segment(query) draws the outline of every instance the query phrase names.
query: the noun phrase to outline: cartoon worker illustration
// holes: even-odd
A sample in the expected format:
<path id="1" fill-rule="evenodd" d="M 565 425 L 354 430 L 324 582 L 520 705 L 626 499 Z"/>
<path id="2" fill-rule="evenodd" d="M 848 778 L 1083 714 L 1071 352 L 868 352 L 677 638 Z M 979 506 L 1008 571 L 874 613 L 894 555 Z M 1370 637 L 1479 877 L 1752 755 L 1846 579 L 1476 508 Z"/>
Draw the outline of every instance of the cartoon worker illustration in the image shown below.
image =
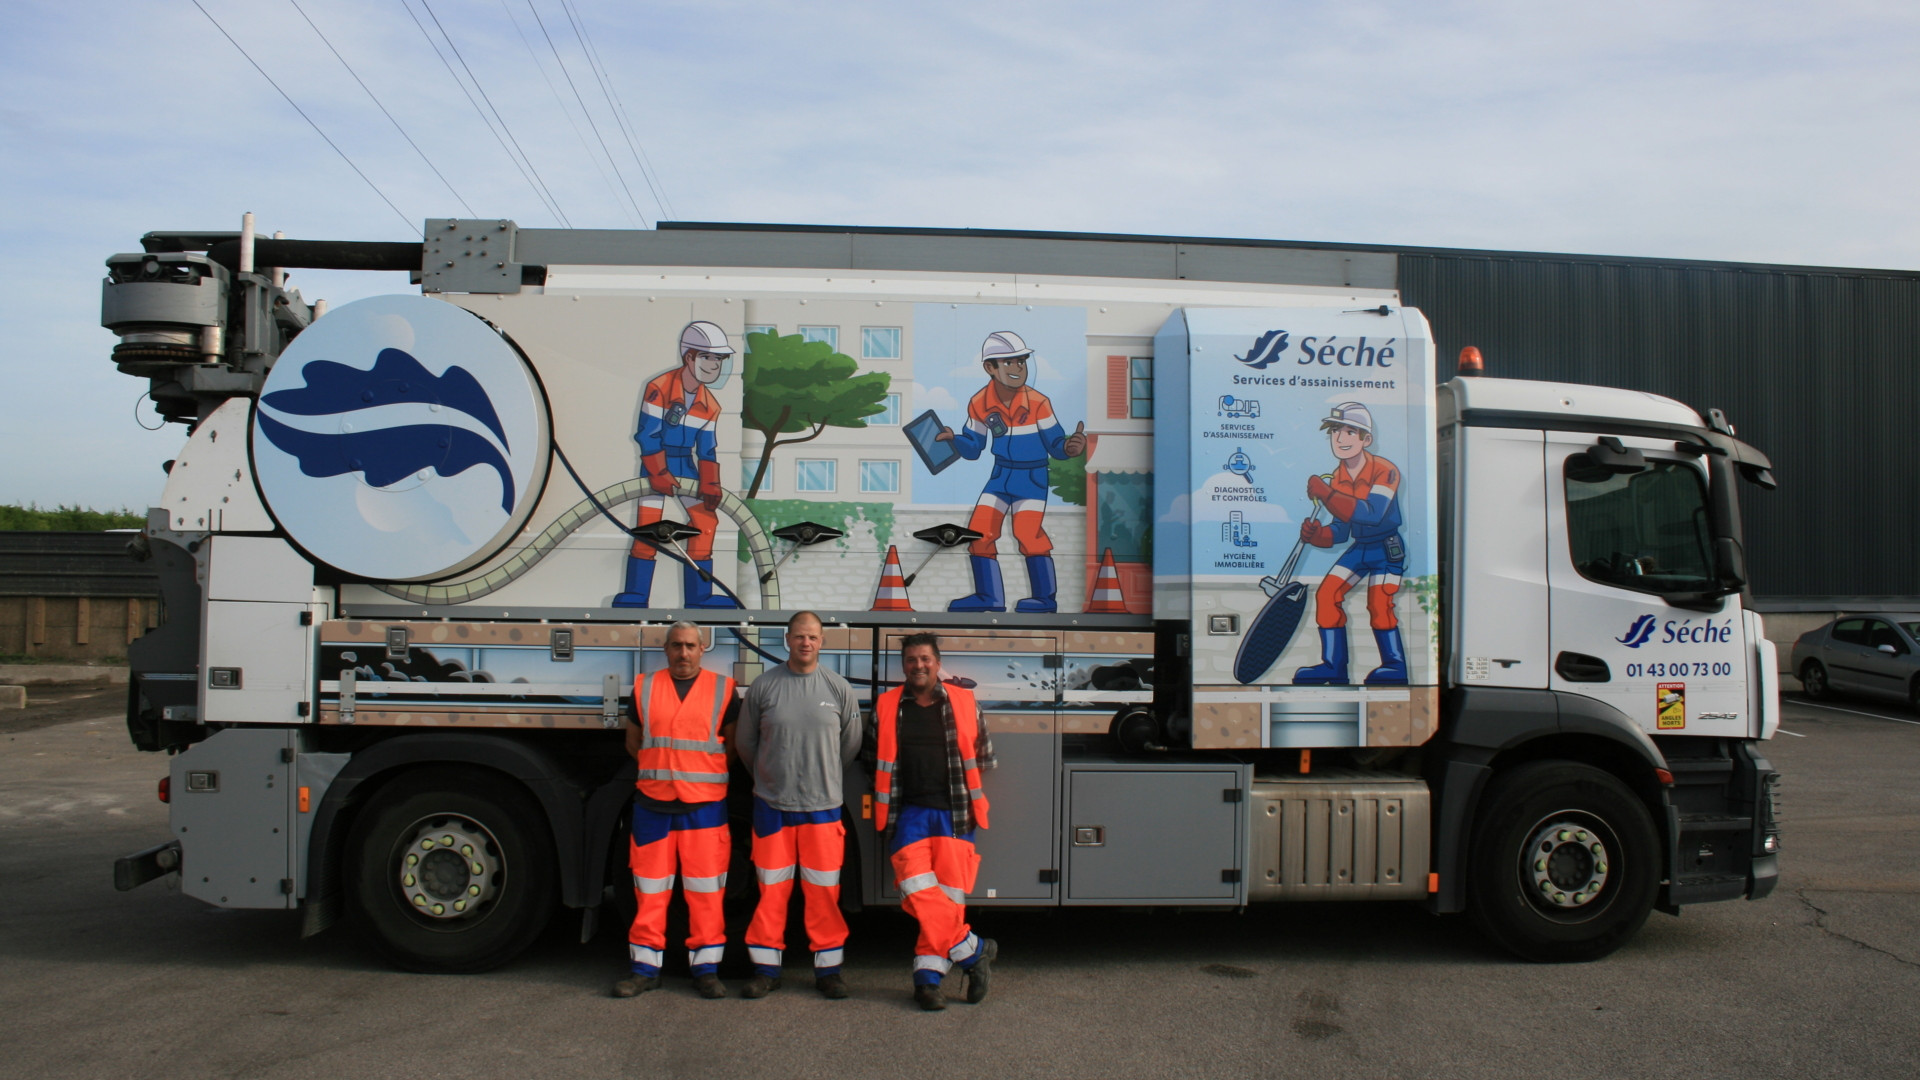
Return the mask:
<path id="1" fill-rule="evenodd" d="M 661 520 L 668 501 L 676 498 L 699 533 L 685 547 L 695 565 L 684 569 L 684 606 L 690 608 L 733 608 L 739 605 L 725 596 L 715 597 L 709 576 L 722 491 L 716 449 L 719 404 L 708 386 L 718 380 L 728 357 L 735 352 L 722 329 L 710 321 L 689 322 L 680 336 L 680 366 L 649 381 L 644 390 L 636 439 L 651 492 L 639 500 L 638 525 L 643 527 Z M 614 607 L 648 607 L 655 568 L 656 550 L 651 544 L 635 540 L 627 563 L 626 588 L 613 599 Z M 678 493 L 678 478 L 698 481 L 697 495 Z"/>
<path id="2" fill-rule="evenodd" d="M 1369 409 L 1356 401 L 1336 405 L 1321 423 L 1338 463 L 1330 477 L 1316 475 L 1308 478 L 1308 495 L 1325 506 L 1334 521 L 1325 524 L 1310 518 L 1302 523 L 1301 538 L 1321 549 L 1351 541 L 1316 590 L 1316 617 L 1322 646 L 1322 663 L 1297 669 L 1293 679 L 1295 685 L 1349 685 L 1347 617 L 1342 604 L 1354 582 L 1364 575 L 1368 588 L 1367 607 L 1382 662 L 1364 678 L 1367 685 L 1406 685 L 1408 678 L 1405 652 L 1393 603 L 1405 569 L 1405 545 L 1400 532 L 1401 516 L 1397 500 L 1400 472 L 1390 461 L 1368 452 L 1376 433 Z"/>
<path id="3" fill-rule="evenodd" d="M 990 382 L 969 401 L 967 421 L 959 434 L 944 426 L 935 441 L 951 441 L 961 457 L 974 461 L 990 444 L 994 467 L 969 520 L 969 528 L 983 535 L 968 547 L 975 593 L 950 602 L 949 612 L 1005 612 L 1005 594 L 996 545 L 1008 513 L 1013 517 L 1013 533 L 1026 562 L 1031 596 L 1016 603 L 1016 611 L 1033 613 L 1056 612 L 1057 581 L 1050 540 L 1042 524 L 1048 496 L 1048 458 L 1073 459 L 1085 451 L 1084 421 L 1071 436 L 1064 433 L 1047 396 L 1028 385 L 1032 351 L 1014 331 L 989 333 L 982 345 L 979 358 Z"/>

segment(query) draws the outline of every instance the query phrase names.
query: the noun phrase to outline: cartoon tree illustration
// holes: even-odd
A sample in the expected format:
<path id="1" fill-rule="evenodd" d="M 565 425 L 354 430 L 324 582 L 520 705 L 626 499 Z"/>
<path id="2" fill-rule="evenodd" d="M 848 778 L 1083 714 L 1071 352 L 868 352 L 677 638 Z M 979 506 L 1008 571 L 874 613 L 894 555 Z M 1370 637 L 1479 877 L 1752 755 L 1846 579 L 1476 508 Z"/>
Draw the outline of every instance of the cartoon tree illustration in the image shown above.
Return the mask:
<path id="1" fill-rule="evenodd" d="M 776 447 L 811 441 L 829 427 L 864 428 L 865 418 L 883 412 L 891 376 L 881 373 L 857 374 L 857 362 L 825 342 L 804 340 L 801 336 L 762 332 L 747 335 L 747 352 L 743 365 L 743 424 L 766 438 L 747 498 L 756 497 Z"/>

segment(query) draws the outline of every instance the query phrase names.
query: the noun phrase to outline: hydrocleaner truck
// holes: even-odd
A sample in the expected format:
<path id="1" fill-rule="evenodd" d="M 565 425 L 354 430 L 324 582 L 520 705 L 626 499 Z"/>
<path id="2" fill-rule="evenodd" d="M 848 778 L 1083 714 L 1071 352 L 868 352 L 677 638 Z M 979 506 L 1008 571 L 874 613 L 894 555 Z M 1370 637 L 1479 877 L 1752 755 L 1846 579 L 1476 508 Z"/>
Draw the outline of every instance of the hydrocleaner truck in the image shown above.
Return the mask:
<path id="1" fill-rule="evenodd" d="M 824 662 L 868 698 L 898 680 L 902 637 L 939 633 L 945 679 L 977 694 L 1000 757 L 973 906 L 1222 908 L 1288 901 L 1400 901 L 1470 916 L 1496 943 L 1535 961 L 1590 961 L 1619 947 L 1655 909 L 1768 895 L 1777 880 L 1776 774 L 1761 750 L 1777 726 L 1776 657 L 1747 593 L 1738 496 L 1743 480 L 1771 487 L 1770 463 L 1720 416 L 1641 392 L 1462 375 L 1438 383 L 1431 328 L 1392 288 L 1391 257 L 1239 241 L 691 224 L 634 232 L 521 229 L 508 220 L 428 220 L 422 244 L 262 240 L 241 232 L 153 233 L 108 263 L 102 309 L 120 371 L 148 380 L 155 409 L 189 430 L 135 548 L 162 579 L 165 621 L 130 647 L 129 729 L 136 747 L 169 754 L 170 840 L 116 865 L 122 888 L 171 872 L 190 896 L 223 907 L 300 909 L 304 935 L 354 921 L 405 968 L 473 972 L 509 961 L 564 907 L 591 937 L 602 905 L 626 888 L 624 819 L 635 773 L 619 732 L 636 673 L 658 669 L 667 626 L 687 618 L 708 634 L 707 663 L 745 681 L 784 658 L 784 622 L 804 608 L 825 620 Z M 870 780 L 851 768 L 848 903 L 898 903 L 873 832 Z M 407 272 L 420 289 L 324 309 L 287 284 L 301 268 Z"/>

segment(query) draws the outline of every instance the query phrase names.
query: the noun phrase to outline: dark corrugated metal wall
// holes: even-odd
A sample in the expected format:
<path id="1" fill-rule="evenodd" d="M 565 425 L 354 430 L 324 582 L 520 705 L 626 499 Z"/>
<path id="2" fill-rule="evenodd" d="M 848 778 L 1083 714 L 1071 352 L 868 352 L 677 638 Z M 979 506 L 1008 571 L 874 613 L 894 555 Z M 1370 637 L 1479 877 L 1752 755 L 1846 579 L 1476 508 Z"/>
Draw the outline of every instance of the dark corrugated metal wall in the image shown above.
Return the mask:
<path id="1" fill-rule="evenodd" d="M 1758 595 L 1772 599 L 1920 597 L 1920 329 L 1920 274 L 1758 268 L 1533 256 L 1402 253 L 1398 284 L 1405 302 L 1426 312 L 1435 333 L 1442 377 L 1448 377 L 1461 346 L 1479 346 L 1491 375 L 1607 385 L 1656 392 L 1700 409 L 1720 407 L 1745 439 L 1772 456 L 1780 488 L 1770 493 L 1747 484 L 1742 491 L 1750 572 Z"/>

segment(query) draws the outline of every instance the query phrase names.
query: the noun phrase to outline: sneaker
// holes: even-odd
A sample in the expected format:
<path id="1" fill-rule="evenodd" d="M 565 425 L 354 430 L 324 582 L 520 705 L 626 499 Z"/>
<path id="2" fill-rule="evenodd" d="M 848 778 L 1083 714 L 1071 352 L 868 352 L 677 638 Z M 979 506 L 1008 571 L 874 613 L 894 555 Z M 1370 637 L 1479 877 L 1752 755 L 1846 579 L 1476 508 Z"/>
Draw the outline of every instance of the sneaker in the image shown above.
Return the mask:
<path id="1" fill-rule="evenodd" d="M 982 937 L 979 955 L 974 963 L 968 970 L 968 986 L 965 1000 L 970 1004 L 976 1004 L 984 1000 L 990 989 L 991 965 L 997 954 L 997 940 Z"/>
<path id="2" fill-rule="evenodd" d="M 782 983 L 780 978 L 756 973 L 742 987 L 741 994 L 742 998 L 755 999 L 762 998 L 773 991 L 779 989 Z"/>
<path id="3" fill-rule="evenodd" d="M 914 999 L 921 1009 L 925 1011 L 943 1011 L 947 1006 L 939 984 L 929 983 L 915 986 Z"/>
<path id="4" fill-rule="evenodd" d="M 816 977 L 816 989 L 825 998 L 833 1000 L 846 999 L 849 995 L 849 991 L 845 981 L 841 974 L 835 973 Z"/>
<path id="5" fill-rule="evenodd" d="M 707 973 L 695 977 L 692 981 L 692 988 L 704 999 L 717 999 L 724 998 L 726 994 L 726 988 L 715 973 Z"/>
<path id="6" fill-rule="evenodd" d="M 614 983 L 611 995 L 616 998 L 631 998 L 658 988 L 660 984 L 660 977 L 635 974 Z"/>

